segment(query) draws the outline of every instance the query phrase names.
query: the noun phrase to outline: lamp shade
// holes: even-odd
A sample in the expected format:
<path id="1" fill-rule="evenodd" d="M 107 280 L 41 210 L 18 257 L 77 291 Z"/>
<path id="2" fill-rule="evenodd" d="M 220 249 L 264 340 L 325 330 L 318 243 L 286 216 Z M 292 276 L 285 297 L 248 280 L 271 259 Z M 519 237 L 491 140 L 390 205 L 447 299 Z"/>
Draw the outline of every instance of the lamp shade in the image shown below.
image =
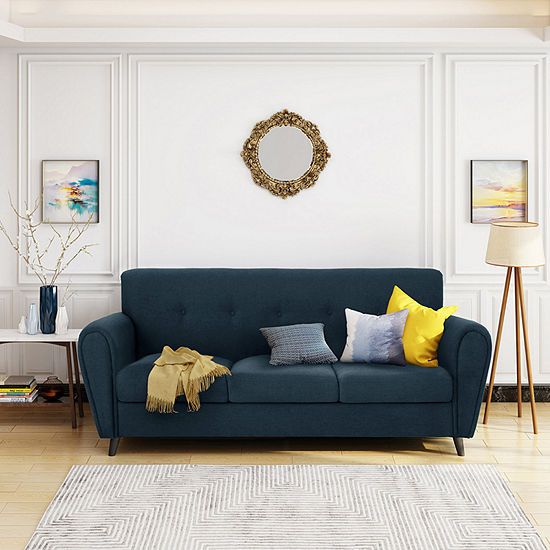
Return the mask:
<path id="1" fill-rule="evenodd" d="M 494 265 L 512 267 L 537 267 L 545 264 L 545 258 L 541 231 L 538 223 L 530 222 L 496 222 L 491 224 L 486 256 L 486 263 Z"/>

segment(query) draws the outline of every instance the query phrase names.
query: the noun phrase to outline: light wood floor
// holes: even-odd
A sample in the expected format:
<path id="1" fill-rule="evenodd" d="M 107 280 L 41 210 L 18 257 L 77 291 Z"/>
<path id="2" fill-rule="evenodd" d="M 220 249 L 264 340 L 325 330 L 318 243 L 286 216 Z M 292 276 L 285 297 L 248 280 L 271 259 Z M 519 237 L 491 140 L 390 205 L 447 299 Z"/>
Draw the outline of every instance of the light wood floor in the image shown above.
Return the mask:
<path id="1" fill-rule="evenodd" d="M 523 418 L 517 418 L 515 404 L 493 404 L 489 428 L 479 424 L 475 437 L 466 441 L 466 458 L 456 457 L 452 439 L 346 440 L 260 440 L 248 441 L 122 440 L 117 457 L 108 457 L 106 453 L 107 440 L 99 440 L 88 408 L 79 430 L 71 430 L 67 409 L 0 409 L 0 527 L 2 531 L 1 548 L 6 550 L 23 548 L 72 464 L 125 463 L 204 463 L 229 464 L 291 464 L 316 463 L 339 464 L 386 464 L 495 463 L 507 480 L 517 499 L 550 548 L 550 403 L 538 404 L 540 435 L 532 435 L 529 406 L 524 406 Z"/>

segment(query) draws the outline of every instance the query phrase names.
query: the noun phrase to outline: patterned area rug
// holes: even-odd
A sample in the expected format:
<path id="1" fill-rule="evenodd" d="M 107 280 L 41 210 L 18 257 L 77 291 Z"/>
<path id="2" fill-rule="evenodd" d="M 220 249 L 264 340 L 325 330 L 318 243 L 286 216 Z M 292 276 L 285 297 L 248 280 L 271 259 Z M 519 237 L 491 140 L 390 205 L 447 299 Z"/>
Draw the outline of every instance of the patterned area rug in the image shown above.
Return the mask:
<path id="1" fill-rule="evenodd" d="M 544 545 L 522 511 L 495 467 L 489 465 L 369 466 L 287 465 L 274 466 L 132 465 L 74 466 L 41 521 L 27 548 L 52 550 L 99 549 L 173 550 L 178 549 L 370 549 L 374 550 L 511 549 L 544 549 Z"/>

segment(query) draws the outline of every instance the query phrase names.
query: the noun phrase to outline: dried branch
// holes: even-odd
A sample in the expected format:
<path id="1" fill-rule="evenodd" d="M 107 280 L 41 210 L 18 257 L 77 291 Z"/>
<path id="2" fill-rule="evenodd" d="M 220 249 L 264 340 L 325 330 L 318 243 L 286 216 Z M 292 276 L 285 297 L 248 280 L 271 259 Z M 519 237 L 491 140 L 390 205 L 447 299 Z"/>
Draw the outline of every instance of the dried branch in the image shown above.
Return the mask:
<path id="1" fill-rule="evenodd" d="M 52 278 L 52 286 L 58 278 L 77 257 L 82 253 L 90 254 L 87 249 L 90 247 L 95 246 L 95 244 L 89 244 L 80 248 L 69 261 L 64 264 L 65 255 L 67 252 L 85 232 L 88 229 L 94 214 L 91 214 L 85 224 L 80 228 L 76 221 L 74 213 L 72 215 L 72 222 L 67 233 L 67 236 L 63 239 L 59 233 L 59 232 L 52 228 L 60 240 L 61 247 L 61 251 L 58 257 Z"/>
<path id="2" fill-rule="evenodd" d="M 77 292 L 70 289 L 72 282 L 69 278 L 69 280 L 66 285 L 63 294 L 63 298 L 61 299 L 60 306 L 65 306 L 71 298 L 75 296 Z"/>
<path id="3" fill-rule="evenodd" d="M 56 279 L 62 272 L 66 270 L 73 261 L 82 253 L 89 255 L 91 255 L 88 249 L 93 246 L 97 246 L 97 243 L 85 245 L 78 249 L 74 255 L 67 261 L 57 273 L 55 273 L 51 283 L 52 285 L 55 284 Z"/>
<path id="4" fill-rule="evenodd" d="M 25 215 L 27 231 L 29 233 L 30 239 L 35 251 L 35 257 L 37 265 L 43 274 L 46 270 L 42 263 L 42 259 L 45 254 L 45 251 L 41 253 L 39 243 L 36 234 L 36 230 L 41 224 L 35 225 L 32 222 L 32 217 L 38 208 L 38 201 L 36 201 L 35 209 L 31 212 L 29 211 L 27 202 L 25 202 Z M 11 202 L 11 196 L 10 199 Z"/>
<path id="5" fill-rule="evenodd" d="M 33 219 L 40 206 L 38 199 L 32 211 L 26 202 L 24 214 L 18 211 L 9 195 L 10 206 L 17 219 L 18 225 L 18 238 L 12 238 L 3 223 L 0 219 L 0 232 L 4 234 L 10 245 L 18 255 L 38 278 L 43 286 L 54 285 L 60 276 L 79 255 L 84 253 L 90 255 L 89 249 L 96 244 L 88 244 L 81 246 L 66 262 L 65 257 L 71 251 L 75 244 L 89 228 L 93 218 L 93 212 L 84 224 L 79 224 L 74 213 L 70 214 L 72 219 L 65 236 L 51 223 L 42 221 L 37 222 Z M 55 242 L 59 243 L 60 251 L 53 267 L 48 267 L 44 262 L 51 248 Z M 41 248 L 38 232 L 41 226 L 49 227 L 52 233 L 45 246 Z M 19 235 L 26 240 L 26 248 L 22 249 Z M 69 295 L 70 298 L 74 293 Z"/>
<path id="6" fill-rule="evenodd" d="M 30 259 L 29 255 L 21 250 L 21 248 L 18 239 L 12 239 L 4 225 L 0 219 L 0 230 L 5 236 L 9 243 L 16 253 L 34 273 L 38 278 L 42 284 L 46 285 L 47 281 L 44 275 L 41 271 L 37 270 L 34 264 Z"/>

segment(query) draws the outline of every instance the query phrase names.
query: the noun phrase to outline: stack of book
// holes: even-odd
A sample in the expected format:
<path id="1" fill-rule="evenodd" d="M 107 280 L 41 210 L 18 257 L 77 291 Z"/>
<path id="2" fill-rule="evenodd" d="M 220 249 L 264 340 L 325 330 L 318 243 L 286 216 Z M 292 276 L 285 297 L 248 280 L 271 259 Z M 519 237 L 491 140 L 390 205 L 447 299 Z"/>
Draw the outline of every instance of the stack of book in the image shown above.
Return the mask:
<path id="1" fill-rule="evenodd" d="M 38 395 L 38 391 L 36 379 L 32 376 L 0 376 L 0 407 L 2 403 L 29 403 L 34 401 Z"/>

